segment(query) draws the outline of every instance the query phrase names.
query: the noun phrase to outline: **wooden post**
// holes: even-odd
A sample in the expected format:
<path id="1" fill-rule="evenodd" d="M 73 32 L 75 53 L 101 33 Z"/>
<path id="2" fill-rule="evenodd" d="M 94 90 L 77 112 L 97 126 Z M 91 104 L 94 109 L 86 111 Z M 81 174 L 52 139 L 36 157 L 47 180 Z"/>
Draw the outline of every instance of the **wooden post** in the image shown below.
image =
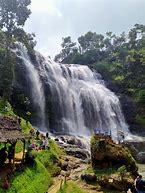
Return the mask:
<path id="1" fill-rule="evenodd" d="M 24 161 L 25 152 L 25 148 L 26 142 L 25 144 L 25 140 L 24 138 L 23 143 L 24 147 L 23 145 L 23 151 L 22 162 Z"/>
<path id="2" fill-rule="evenodd" d="M 13 170 L 15 166 L 15 148 L 17 141 L 13 143 L 13 149 L 14 147 L 13 152 Z"/>

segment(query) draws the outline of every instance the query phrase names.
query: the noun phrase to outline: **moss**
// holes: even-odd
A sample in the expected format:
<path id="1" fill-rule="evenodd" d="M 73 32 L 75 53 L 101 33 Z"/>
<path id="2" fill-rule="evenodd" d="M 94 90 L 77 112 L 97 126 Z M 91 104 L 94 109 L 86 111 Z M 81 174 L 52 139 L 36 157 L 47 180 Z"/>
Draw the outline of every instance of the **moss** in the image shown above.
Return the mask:
<path id="1" fill-rule="evenodd" d="M 94 169 L 99 168 L 116 168 L 123 166 L 121 165 L 125 165 L 127 170 L 127 171 L 131 171 L 132 173 L 136 173 L 138 169 L 136 165 L 136 163 L 129 150 L 121 145 L 119 144 L 117 144 L 109 137 L 98 135 L 93 135 L 91 139 L 91 148 L 92 164 Z M 103 147 L 102 149 L 102 145 L 103 143 Z"/>

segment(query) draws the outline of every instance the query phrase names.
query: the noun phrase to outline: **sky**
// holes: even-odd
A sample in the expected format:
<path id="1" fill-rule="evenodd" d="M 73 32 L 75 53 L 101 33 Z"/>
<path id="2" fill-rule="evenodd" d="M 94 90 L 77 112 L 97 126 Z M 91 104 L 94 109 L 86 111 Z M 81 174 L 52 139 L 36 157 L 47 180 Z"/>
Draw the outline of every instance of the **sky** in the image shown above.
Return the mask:
<path id="1" fill-rule="evenodd" d="M 32 13 L 27 21 L 26 20 L 25 30 L 30 33 L 35 32 L 37 44 L 36 49 L 44 55 L 53 57 L 60 52 L 61 48 L 62 37 L 71 36 L 73 41 L 76 41 L 78 37 L 85 34 L 89 31 L 95 32 L 99 34 L 104 34 L 108 31 L 112 31 L 113 33 L 118 34 L 122 33 L 123 31 L 127 32 L 137 23 L 145 25 L 145 0 L 31 0 L 30 8 Z"/>

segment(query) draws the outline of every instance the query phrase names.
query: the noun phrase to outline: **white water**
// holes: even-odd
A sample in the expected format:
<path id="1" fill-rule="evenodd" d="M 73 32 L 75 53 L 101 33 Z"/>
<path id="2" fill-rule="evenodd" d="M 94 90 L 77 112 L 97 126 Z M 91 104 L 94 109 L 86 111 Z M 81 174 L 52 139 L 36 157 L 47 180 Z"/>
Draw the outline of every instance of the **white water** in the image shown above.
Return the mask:
<path id="1" fill-rule="evenodd" d="M 115 94 L 105 87 L 102 80 L 99 79 L 97 73 L 93 73 L 87 66 L 70 64 L 68 65 L 64 64 L 60 64 L 52 62 L 47 58 L 43 58 L 40 54 L 37 54 L 37 60 L 39 61 L 41 57 L 41 62 L 39 62 L 43 71 L 46 81 L 49 86 L 50 91 L 52 98 L 52 104 L 55 115 L 59 114 L 59 122 L 55 129 L 53 130 L 61 132 L 75 135 L 86 136 L 90 135 L 95 128 L 102 131 L 111 130 L 113 138 L 118 138 L 118 134 L 121 129 L 125 134 L 129 132 L 128 127 L 125 122 L 124 117 L 121 111 L 119 100 Z"/>
<path id="2" fill-rule="evenodd" d="M 18 50 L 20 54 L 18 57 L 21 58 L 26 68 L 27 72 L 27 76 L 29 80 L 29 84 L 31 85 L 31 89 L 30 90 L 34 105 L 36 106 L 37 112 L 36 111 L 39 121 L 39 129 L 43 131 L 47 130 L 46 129 L 45 122 L 45 99 L 43 87 L 38 71 L 32 63 L 30 58 L 27 52 L 27 50 L 23 45 L 19 43 L 17 46 L 18 46 Z"/>
<path id="3" fill-rule="evenodd" d="M 29 79 L 31 86 L 31 94 L 35 104 L 39 110 L 39 118 L 40 126 L 43 131 L 45 130 L 45 120 L 46 116 L 45 111 L 47 111 L 51 108 L 51 114 L 48 116 L 47 114 L 47 129 L 50 122 L 50 131 L 57 132 L 64 134 L 70 134 L 84 136 L 88 136 L 92 134 L 95 129 L 102 131 L 111 130 L 111 134 L 115 140 L 119 137 L 119 131 L 123 131 L 123 133 L 128 133 L 128 127 L 125 122 L 124 117 L 121 111 L 119 100 L 115 94 L 105 87 L 104 83 L 100 78 L 97 73 L 93 73 L 87 66 L 81 65 L 76 65 L 72 64 L 70 65 L 60 64 L 53 62 L 36 52 L 37 67 L 39 70 L 36 69 L 36 65 L 32 64 L 32 63 L 26 49 L 21 45 L 19 48 L 20 56 L 24 63 L 26 67 L 28 74 Z M 43 77 L 43 83 L 45 86 L 45 90 L 47 90 L 47 95 L 44 96 L 43 86 L 41 81 L 40 76 Z M 51 106 L 45 106 L 45 100 L 50 102 Z M 51 117 L 51 120 L 49 116 L 53 116 L 53 120 Z"/>

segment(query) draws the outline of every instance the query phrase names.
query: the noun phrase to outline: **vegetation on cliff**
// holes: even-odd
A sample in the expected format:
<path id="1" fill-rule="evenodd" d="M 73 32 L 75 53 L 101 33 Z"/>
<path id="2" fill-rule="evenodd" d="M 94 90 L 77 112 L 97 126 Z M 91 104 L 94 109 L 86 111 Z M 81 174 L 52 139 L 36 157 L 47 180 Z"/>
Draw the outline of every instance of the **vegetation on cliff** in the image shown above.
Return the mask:
<path id="1" fill-rule="evenodd" d="M 112 140 L 110 136 L 97 135 L 93 135 L 91 139 L 91 156 L 93 169 L 94 168 L 116 168 L 117 171 L 117 169 L 125 165 L 126 171 L 133 173 L 131 174 L 137 174 L 138 166 L 137 168 L 136 163 L 134 159 L 128 149 L 123 146 L 119 144 L 117 144 Z"/>

